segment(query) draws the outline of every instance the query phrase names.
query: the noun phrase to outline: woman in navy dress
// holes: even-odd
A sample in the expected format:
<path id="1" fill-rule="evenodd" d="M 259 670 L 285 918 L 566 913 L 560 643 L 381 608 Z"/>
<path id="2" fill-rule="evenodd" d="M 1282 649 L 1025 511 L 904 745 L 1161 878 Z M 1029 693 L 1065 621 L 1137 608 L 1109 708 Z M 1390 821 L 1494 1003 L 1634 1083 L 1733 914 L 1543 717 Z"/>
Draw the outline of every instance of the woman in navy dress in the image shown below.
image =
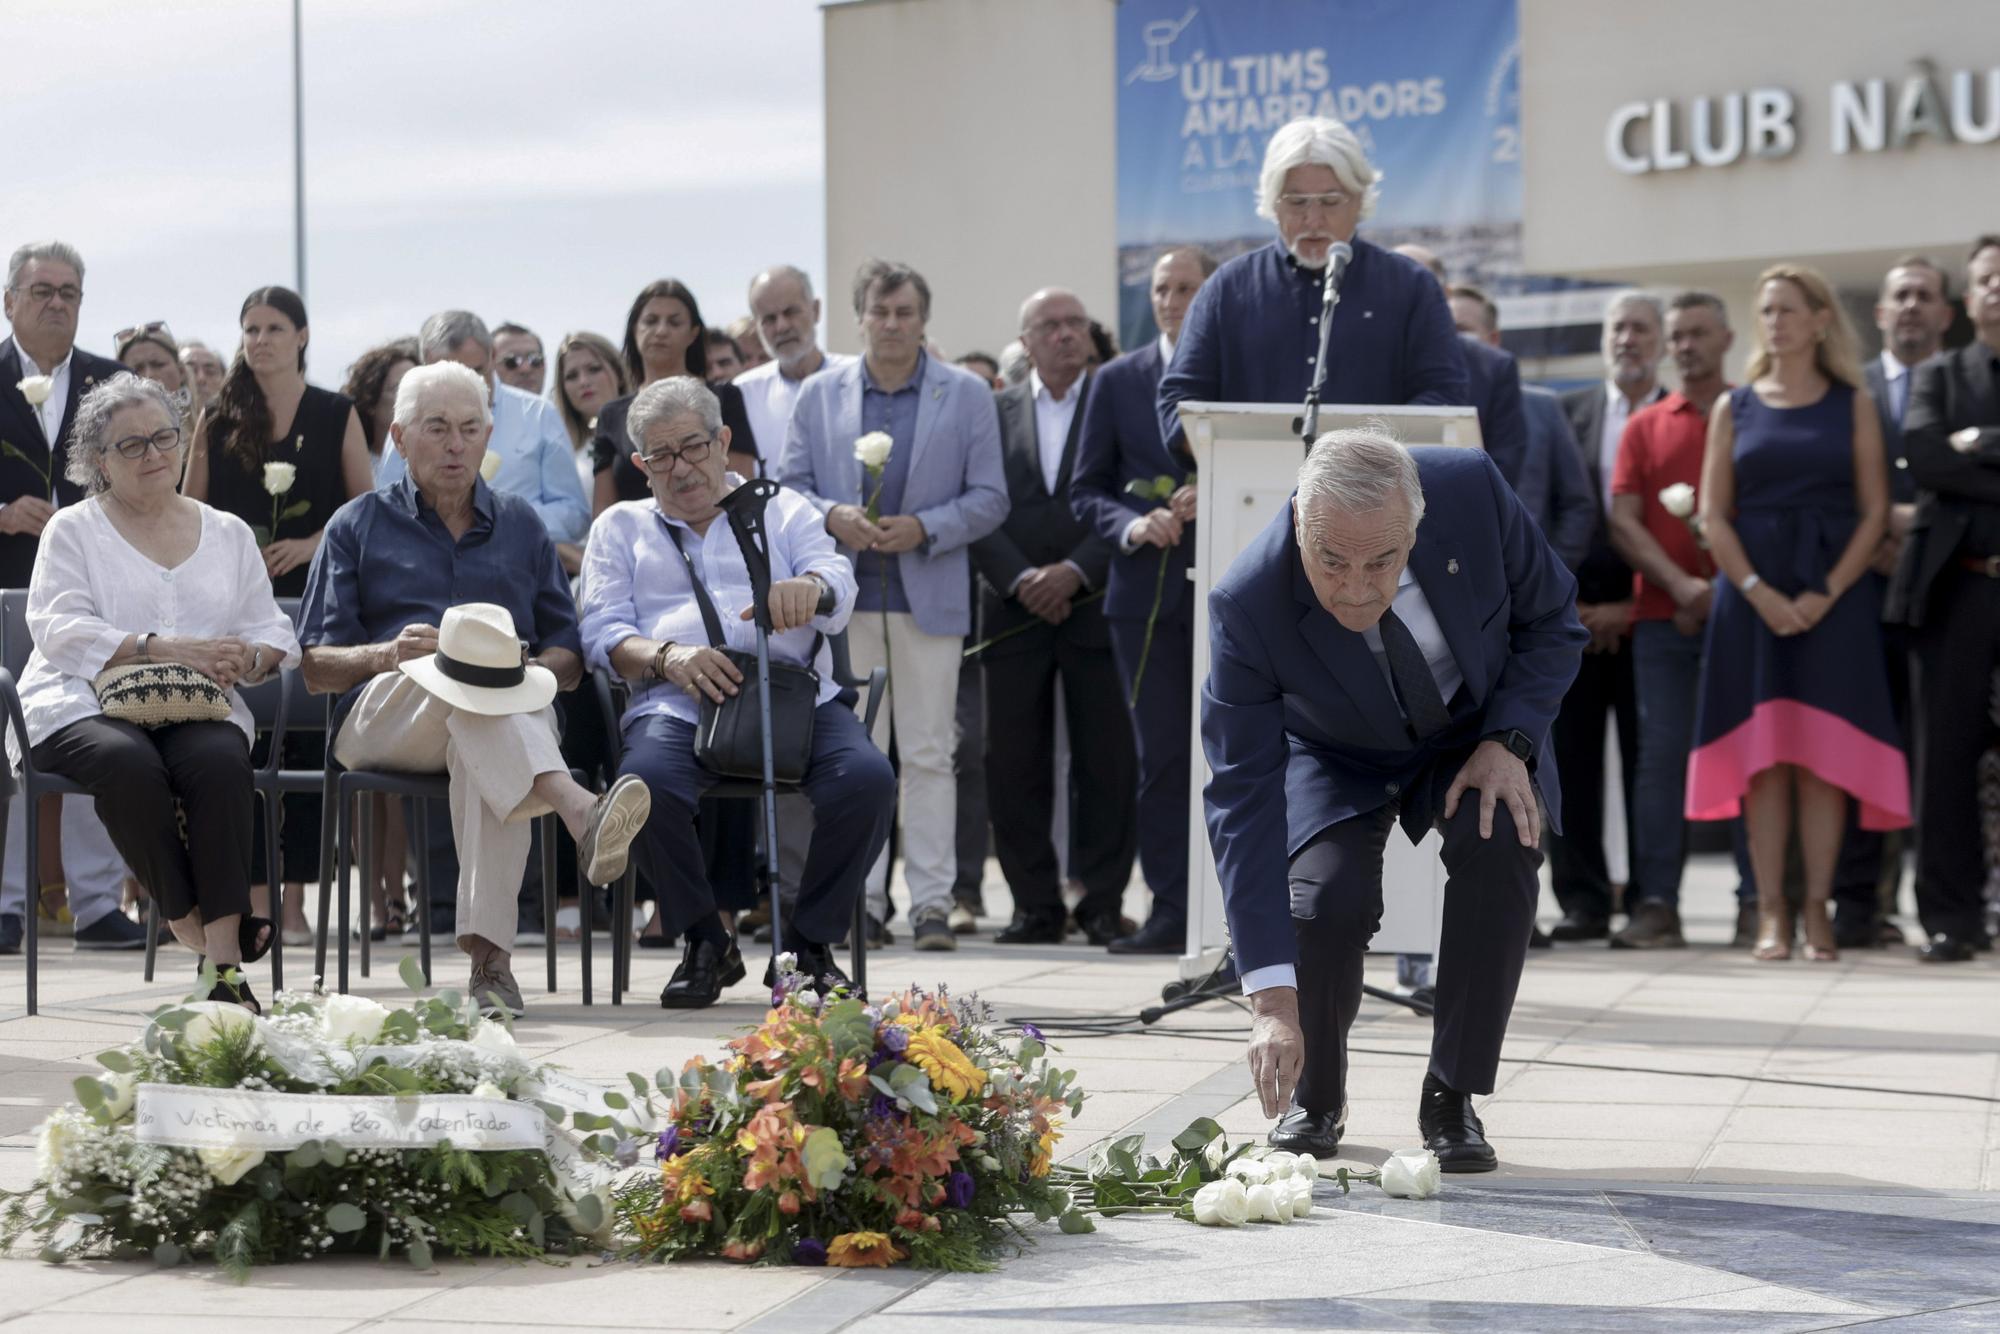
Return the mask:
<path id="1" fill-rule="evenodd" d="M 1796 824 L 1805 870 L 1803 924 L 1808 960 L 1837 958 L 1827 909 L 1850 797 L 1857 802 L 1863 829 L 1890 830 L 1909 824 L 1909 785 L 1881 647 L 1881 580 L 1869 568 L 1888 514 L 1888 483 L 1878 416 L 1861 380 L 1852 332 L 1824 278 L 1808 268 L 1780 264 L 1761 275 L 1757 289 L 1757 347 L 1743 385 L 1717 401 L 1712 413 L 1701 485 L 1703 525 L 1720 573 L 1709 619 L 1687 796 L 1687 817 L 1714 821 L 1743 814 L 1759 899 L 1758 960 L 1788 959 L 1793 935 L 1783 896 L 1785 849 Z"/>

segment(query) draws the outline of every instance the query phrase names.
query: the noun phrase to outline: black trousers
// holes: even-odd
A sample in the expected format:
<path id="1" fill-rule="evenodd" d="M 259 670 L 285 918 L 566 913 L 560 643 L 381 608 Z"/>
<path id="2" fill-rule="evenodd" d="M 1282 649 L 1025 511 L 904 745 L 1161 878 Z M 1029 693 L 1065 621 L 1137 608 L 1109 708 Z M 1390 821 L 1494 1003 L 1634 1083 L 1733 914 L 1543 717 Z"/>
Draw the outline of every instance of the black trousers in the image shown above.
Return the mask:
<path id="1" fill-rule="evenodd" d="M 983 905 L 983 876 L 990 845 L 989 820 L 985 778 L 984 663 L 976 656 L 961 663 L 955 711 L 959 739 L 953 755 L 953 768 L 957 781 L 955 842 L 958 868 L 953 890 L 955 902 L 975 909 Z M 968 649 L 978 642 L 976 633 L 965 638 Z"/>
<path id="2" fill-rule="evenodd" d="M 2000 726 L 1993 717 L 1996 670 L 2000 670 L 2000 581 L 1949 567 L 1932 590 L 1925 625 L 1914 632 L 1914 696 L 1917 716 L 1916 903 L 1924 931 L 1970 939 L 1983 931 L 1983 844 L 1979 817 L 1978 766 L 1982 754 L 2000 744 Z"/>
<path id="3" fill-rule="evenodd" d="M 251 853 L 256 834 L 249 741 L 234 723 L 223 721 L 192 722 L 147 729 L 98 715 L 73 722 L 32 747 L 35 766 L 87 787 L 116 850 L 157 901 L 167 920 L 177 920 L 198 907 L 205 922 L 250 911 Z M 186 815 L 186 838 L 183 842 L 175 803 Z"/>
<path id="4" fill-rule="evenodd" d="M 1886 910 L 1893 914 L 1907 830 L 1889 834 L 1860 828 L 1858 803 L 1849 797 L 1832 895 L 1839 921 L 1873 922 Z M 1914 752 L 1911 706 L 1911 676 L 1908 628 L 1888 623 L 1881 628 L 1893 708 L 1907 748 Z M 1911 775 L 1914 788 L 1915 771 L 1912 759 Z M 1886 902 L 1882 890 L 1887 883 Z"/>
<path id="5" fill-rule="evenodd" d="M 1564 912 L 1607 919 L 1613 911 L 1610 879 L 1603 847 L 1605 768 L 1605 731 L 1607 715 L 1615 715 L 1621 756 L 1621 786 L 1625 795 L 1628 866 L 1637 863 L 1632 841 L 1638 719 L 1631 648 L 1629 638 L 1613 653 L 1586 653 L 1551 730 L 1551 747 L 1562 782 L 1564 832 L 1547 834 L 1554 895 Z"/>
<path id="6" fill-rule="evenodd" d="M 1106 617 L 1126 699 L 1131 698 L 1130 684 L 1143 654 L 1146 664 L 1137 699 L 1130 712 L 1139 761 L 1137 812 L 1140 866 L 1153 897 L 1153 913 L 1177 921 L 1185 918 L 1188 889 L 1188 821 L 1191 797 L 1192 624 L 1184 605 L 1176 616 L 1166 616 L 1156 623 L 1150 652 L 1146 652 L 1144 619 Z"/>
<path id="7" fill-rule="evenodd" d="M 1453 818 L 1439 821 L 1447 876 L 1441 945 L 1437 962 L 1433 1044 L 1429 1070 L 1451 1088 L 1469 1094 L 1493 1090 L 1504 1035 L 1522 971 L 1539 891 L 1540 851 L 1521 844 L 1507 808 L 1496 805 L 1491 838 L 1480 838 L 1478 794 L 1467 792 Z M 1310 1112 L 1337 1113 L 1347 1099 L 1347 1037 L 1362 998 L 1363 958 L 1382 915 L 1384 846 L 1395 829 L 1395 804 L 1325 828 L 1291 860 L 1289 886 L 1298 950 L 1298 995 L 1305 1050 L 1303 1072 L 1293 1100 Z M 1453 759 L 1447 772 L 1455 775 L 1465 756 Z"/>
<path id="8" fill-rule="evenodd" d="M 1062 914 L 1061 861 L 1053 842 L 1056 685 L 1060 679 L 1070 744 L 1070 789 L 1075 803 L 1071 839 L 1076 851 L 1070 870 L 1086 889 L 1078 916 L 1117 911 L 1130 876 L 1136 850 L 1135 816 L 1137 761 L 1118 672 L 1106 648 L 1081 645 L 1059 632 L 1050 652 L 1013 653 L 985 663 L 987 788 L 1006 797 L 989 804 L 996 853 L 1019 912 L 1035 917 Z"/>

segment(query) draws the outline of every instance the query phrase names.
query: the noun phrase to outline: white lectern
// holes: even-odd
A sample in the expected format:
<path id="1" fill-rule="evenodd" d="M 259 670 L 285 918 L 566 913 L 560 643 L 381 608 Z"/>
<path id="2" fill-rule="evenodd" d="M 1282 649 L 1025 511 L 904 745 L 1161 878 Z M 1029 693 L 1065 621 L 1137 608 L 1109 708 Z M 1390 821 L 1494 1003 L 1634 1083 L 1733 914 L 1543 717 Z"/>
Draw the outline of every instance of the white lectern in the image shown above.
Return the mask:
<path id="1" fill-rule="evenodd" d="M 1183 978 L 1203 977 L 1214 968 L 1227 944 L 1223 902 L 1205 825 L 1202 792 L 1208 775 L 1200 740 L 1199 693 L 1208 671 L 1208 593 L 1211 585 L 1282 508 L 1293 491 L 1305 449 L 1294 428 L 1299 405 L 1184 402 L 1179 411 L 1200 479 L 1192 565 L 1193 629 L 1192 789 L 1189 807 L 1189 891 L 1187 943 L 1180 967 Z M 1384 916 L 1371 948 L 1377 952 L 1434 953 L 1441 931 L 1443 876 L 1436 833 L 1414 846 L 1395 830 L 1384 854 Z M 1384 421 L 1405 444 L 1481 445 L 1476 410 L 1470 407 L 1337 405 L 1320 408 L 1320 432 Z"/>

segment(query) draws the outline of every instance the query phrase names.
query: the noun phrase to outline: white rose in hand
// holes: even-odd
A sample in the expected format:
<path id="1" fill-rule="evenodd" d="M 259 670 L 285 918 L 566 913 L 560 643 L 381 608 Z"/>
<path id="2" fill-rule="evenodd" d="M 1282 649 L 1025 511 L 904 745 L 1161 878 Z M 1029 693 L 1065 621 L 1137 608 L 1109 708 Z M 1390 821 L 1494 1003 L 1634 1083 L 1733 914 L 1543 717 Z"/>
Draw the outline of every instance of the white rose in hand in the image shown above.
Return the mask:
<path id="1" fill-rule="evenodd" d="M 53 392 L 53 379 L 47 375 L 37 375 L 24 378 L 17 382 L 17 388 L 29 404 L 34 407 L 39 407 L 45 403 Z"/>
<path id="2" fill-rule="evenodd" d="M 1696 489 L 1688 483 L 1676 483 L 1662 489 L 1658 494 L 1658 500 L 1670 516 L 1685 520 L 1694 514 L 1696 506 Z"/>
<path id="3" fill-rule="evenodd" d="M 1248 1193 L 1240 1180 L 1231 1178 L 1206 1184 L 1196 1192 L 1192 1204 L 1195 1220 L 1205 1226 L 1240 1226 L 1247 1222 L 1249 1210 Z"/>
<path id="4" fill-rule="evenodd" d="M 481 478 L 490 485 L 502 469 L 502 460 L 498 454 L 489 449 L 483 456 L 479 470 Z"/>
<path id="5" fill-rule="evenodd" d="M 1379 1184 L 1384 1192 L 1396 1198 L 1427 1199 L 1436 1196 L 1440 1190 L 1440 1166 L 1435 1153 L 1428 1149 L 1398 1151 L 1383 1162 Z"/>
<path id="6" fill-rule="evenodd" d="M 281 496 L 289 492 L 296 480 L 296 465 L 277 461 L 264 464 L 263 475 L 263 485 L 266 492 L 273 497 Z"/>
<path id="7" fill-rule="evenodd" d="M 225 1186 L 233 1185 L 263 1160 L 265 1153 L 261 1148 L 212 1148 L 199 1150 L 199 1158 L 217 1184 Z"/>
<path id="8" fill-rule="evenodd" d="M 893 438 L 885 432 L 876 431 L 864 434 L 855 441 L 854 456 L 865 468 L 878 469 L 885 465 L 893 449 Z"/>
<path id="9" fill-rule="evenodd" d="M 382 1005 L 366 997 L 344 994 L 336 994 L 326 998 L 320 1017 L 323 1030 L 329 1039 L 340 1043 L 355 1039 L 363 1043 L 372 1042 L 379 1036 L 390 1012 Z"/>

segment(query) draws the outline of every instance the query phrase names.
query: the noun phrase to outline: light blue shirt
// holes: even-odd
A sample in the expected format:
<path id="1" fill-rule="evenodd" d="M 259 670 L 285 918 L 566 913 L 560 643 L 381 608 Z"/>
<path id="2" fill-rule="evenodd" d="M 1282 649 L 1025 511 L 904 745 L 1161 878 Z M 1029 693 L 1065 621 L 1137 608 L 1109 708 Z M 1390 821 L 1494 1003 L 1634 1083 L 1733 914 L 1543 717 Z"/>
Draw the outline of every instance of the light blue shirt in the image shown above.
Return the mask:
<path id="1" fill-rule="evenodd" d="M 678 520 L 665 518 L 651 497 L 611 505 L 593 525 L 581 574 L 580 612 L 586 661 L 593 668 L 611 672 L 610 654 L 620 643 L 634 636 L 686 645 L 710 645 L 685 563 L 666 528 L 673 523 L 718 612 L 727 647 L 755 652 L 756 624 L 740 615 L 753 602 L 749 575 L 736 536 L 723 516 L 699 536 Z M 815 634 L 835 634 L 844 628 L 853 609 L 857 585 L 850 562 L 841 555 L 818 510 L 796 492 L 782 489 L 765 511 L 772 581 L 813 573 L 824 579 L 836 596 L 832 611 L 802 627 L 772 635 L 769 646 L 772 661 L 813 667 L 820 675 L 818 704 L 836 697 L 830 650 L 823 642 L 810 664 Z M 665 713 L 693 725 L 698 721 L 698 702 L 677 686 L 652 680 L 635 683 L 620 728 L 636 717 Z M 732 473 L 725 480 L 732 489 L 743 480 Z"/>
<path id="2" fill-rule="evenodd" d="M 556 407 L 546 399 L 497 383 L 490 404 L 494 426 L 487 449 L 501 460 L 499 471 L 488 482 L 496 491 L 520 497 L 531 505 L 555 543 L 582 543 L 591 526 L 591 508 L 583 490 L 570 440 Z M 374 472 L 377 488 L 401 479 L 408 470 L 401 454 L 392 441 L 387 444 Z"/>

